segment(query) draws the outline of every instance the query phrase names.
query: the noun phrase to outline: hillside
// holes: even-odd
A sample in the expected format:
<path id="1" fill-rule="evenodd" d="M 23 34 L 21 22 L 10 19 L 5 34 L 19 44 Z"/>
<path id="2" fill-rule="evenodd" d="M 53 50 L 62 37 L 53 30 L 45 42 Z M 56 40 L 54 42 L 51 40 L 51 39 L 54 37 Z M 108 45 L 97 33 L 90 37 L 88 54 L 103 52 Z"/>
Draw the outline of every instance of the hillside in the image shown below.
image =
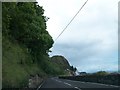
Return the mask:
<path id="1" fill-rule="evenodd" d="M 13 88 L 24 87 L 28 85 L 28 81 L 30 77 L 30 75 L 34 75 L 38 74 L 42 76 L 41 77 L 42 79 L 45 75 L 46 77 L 46 73 L 43 70 L 39 68 L 37 63 L 32 64 L 31 62 L 32 62 L 31 56 L 27 51 L 25 47 L 21 47 L 19 44 L 11 42 L 7 39 L 4 37 L 3 36 L 3 40 L 2 47 L 3 45 L 2 55 L 3 53 L 2 62 L 2 87 L 5 88 Z"/>
<path id="2" fill-rule="evenodd" d="M 65 75 L 71 76 L 75 75 L 74 67 L 72 65 L 71 67 L 67 59 L 63 56 L 56 55 L 56 56 L 51 57 L 51 60 L 50 61 L 55 64 L 63 71 Z"/>
<path id="3" fill-rule="evenodd" d="M 21 88 L 30 87 L 34 88 L 41 83 L 43 79 L 48 77 L 51 76 L 65 75 L 66 74 L 62 68 L 62 71 L 60 66 L 59 68 L 59 65 L 50 61 L 51 59 L 48 54 L 49 50 L 52 46 L 54 42 L 48 31 L 46 30 L 47 28 L 46 22 L 47 22 L 46 18 L 48 17 L 44 16 L 44 9 L 35 2 L 17 2 L 19 3 L 11 2 L 5 2 L 3 3 L 2 4 L 2 12 L 3 10 L 2 17 L 2 47 L 2 87 L 5 88 Z M 30 86 L 29 84 L 30 82 L 35 83 L 37 84 Z M 37 83 L 36 82 L 36 78 L 39 77 L 39 82 Z"/>
<path id="4" fill-rule="evenodd" d="M 60 68 L 65 70 L 66 69 L 70 69 L 70 65 L 65 57 L 56 55 L 56 56 L 51 57 L 51 62 L 52 62 L 60 66 Z"/>
<path id="5" fill-rule="evenodd" d="M 50 58 L 49 57 L 44 55 L 44 56 L 40 57 L 44 59 L 41 64 L 39 63 L 31 63 L 33 62 L 32 59 L 33 58 L 29 53 L 26 48 L 21 46 L 17 43 L 16 42 L 12 42 L 8 39 L 3 36 L 3 44 L 2 42 L 3 50 L 3 54 L 2 73 L 3 75 L 2 80 L 3 88 L 9 87 L 10 89 L 11 87 L 14 88 L 23 87 L 28 86 L 29 80 L 32 77 L 30 76 L 40 75 L 38 76 L 42 79 L 41 80 L 45 78 L 49 76 L 55 76 L 62 75 L 69 76 L 73 75 L 73 71 L 69 69 L 71 69 L 71 67 L 67 59 L 62 56 L 54 56 Z M 39 81 L 41 82 L 43 81 Z"/>

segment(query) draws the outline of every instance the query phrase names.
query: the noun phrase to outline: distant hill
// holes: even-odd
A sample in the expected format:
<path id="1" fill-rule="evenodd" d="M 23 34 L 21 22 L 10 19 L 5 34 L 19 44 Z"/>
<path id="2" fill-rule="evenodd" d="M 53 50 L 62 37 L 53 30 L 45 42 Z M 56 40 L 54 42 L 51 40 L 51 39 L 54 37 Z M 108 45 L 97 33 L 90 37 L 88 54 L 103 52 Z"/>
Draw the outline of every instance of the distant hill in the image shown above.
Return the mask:
<path id="1" fill-rule="evenodd" d="M 67 59 L 63 56 L 56 55 L 56 56 L 51 57 L 51 60 L 50 61 L 55 64 L 62 70 L 67 74 L 64 75 L 69 75 L 70 76 L 75 75 L 74 71 L 70 68 L 74 67 L 72 65 L 71 67 Z"/>
<path id="2" fill-rule="evenodd" d="M 65 57 L 56 55 L 56 56 L 51 57 L 51 61 L 54 63 L 58 64 L 62 69 L 70 69 L 70 65 L 66 58 Z"/>

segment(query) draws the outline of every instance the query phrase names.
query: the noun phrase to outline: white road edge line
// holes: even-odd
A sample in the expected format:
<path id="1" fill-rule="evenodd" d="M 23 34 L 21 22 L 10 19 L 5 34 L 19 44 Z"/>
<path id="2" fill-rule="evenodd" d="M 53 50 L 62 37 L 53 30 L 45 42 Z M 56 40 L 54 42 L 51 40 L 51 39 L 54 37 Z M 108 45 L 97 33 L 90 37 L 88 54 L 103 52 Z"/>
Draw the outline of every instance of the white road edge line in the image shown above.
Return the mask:
<path id="1" fill-rule="evenodd" d="M 39 87 L 35 90 L 39 90 L 45 82 L 44 80 L 43 83 L 39 85 Z"/>
<path id="2" fill-rule="evenodd" d="M 85 82 L 88 83 L 100 85 L 109 86 L 116 87 L 120 87 L 118 86 L 112 85 L 99 83 L 89 82 Z"/>
<path id="3" fill-rule="evenodd" d="M 66 80 L 69 81 L 78 82 L 85 83 L 96 84 L 108 86 L 119 87 L 120 87 L 120 86 L 112 85 L 99 83 L 91 82 L 86 82 L 80 81 L 70 80 Z"/>

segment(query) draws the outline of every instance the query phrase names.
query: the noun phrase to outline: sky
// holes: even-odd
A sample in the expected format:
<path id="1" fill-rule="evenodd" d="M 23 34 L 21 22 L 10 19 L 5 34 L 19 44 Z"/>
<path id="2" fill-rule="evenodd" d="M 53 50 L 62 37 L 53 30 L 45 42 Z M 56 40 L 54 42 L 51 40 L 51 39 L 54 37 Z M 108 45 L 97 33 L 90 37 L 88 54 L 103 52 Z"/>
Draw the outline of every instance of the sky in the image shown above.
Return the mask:
<path id="1" fill-rule="evenodd" d="M 79 72 L 88 72 L 107 71 L 118 71 L 118 1 L 120 0 L 88 0 L 87 4 L 84 7 L 69 26 L 60 37 L 56 41 L 51 49 L 53 53 L 50 53 L 50 56 L 56 55 L 60 55 L 64 56 L 69 62 L 71 66 L 72 65 L 77 68 Z M 70 21 L 84 3 L 87 0 L 37 0 L 40 6 L 43 6 L 44 10 L 45 10 L 44 15 L 50 18 L 47 22 L 47 30 L 49 33 L 53 38 L 55 40 L 57 37 L 65 27 Z"/>

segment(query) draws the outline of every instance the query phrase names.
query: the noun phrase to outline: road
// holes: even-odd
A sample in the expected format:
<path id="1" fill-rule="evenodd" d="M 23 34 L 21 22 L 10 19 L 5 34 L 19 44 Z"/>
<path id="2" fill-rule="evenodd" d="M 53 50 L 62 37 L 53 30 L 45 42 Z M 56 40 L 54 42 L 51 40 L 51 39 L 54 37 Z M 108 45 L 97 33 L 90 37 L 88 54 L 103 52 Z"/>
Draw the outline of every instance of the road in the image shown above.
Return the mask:
<path id="1" fill-rule="evenodd" d="M 61 89 L 61 90 L 65 89 L 66 90 L 66 89 L 70 90 L 120 90 L 120 89 L 118 89 L 118 86 L 108 85 L 96 83 L 86 82 L 77 81 L 62 79 L 60 79 L 56 77 L 52 78 L 48 78 L 44 83 L 43 81 L 43 85 L 42 83 L 37 90 L 46 89 L 51 89 L 49 88 L 53 89 L 57 89 L 55 90 Z"/>

